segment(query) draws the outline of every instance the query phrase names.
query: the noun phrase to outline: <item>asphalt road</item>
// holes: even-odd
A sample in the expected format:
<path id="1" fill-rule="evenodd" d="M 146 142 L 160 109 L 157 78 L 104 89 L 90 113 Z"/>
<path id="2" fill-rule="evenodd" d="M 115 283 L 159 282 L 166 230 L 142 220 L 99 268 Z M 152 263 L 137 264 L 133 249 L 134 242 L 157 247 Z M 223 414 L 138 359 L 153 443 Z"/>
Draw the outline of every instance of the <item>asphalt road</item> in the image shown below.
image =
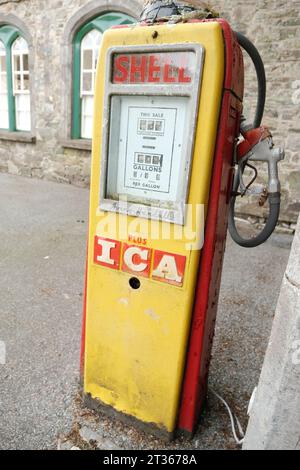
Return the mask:
<path id="1" fill-rule="evenodd" d="M 55 443 L 58 430 L 67 430 L 72 420 L 73 395 L 77 388 L 85 248 L 86 225 L 88 205 L 88 190 L 47 182 L 2 175 L 0 177 L 0 269 L 1 275 L 0 340 L 5 341 L 7 350 L 7 364 L 0 367 L 0 449 L 20 449 L 51 448 Z"/>
<path id="2" fill-rule="evenodd" d="M 69 433 L 73 422 L 75 410 L 74 399 L 78 389 L 79 355 L 88 206 L 88 190 L 71 186 L 1 174 L 0 179 L 0 340 L 5 342 L 7 350 L 7 365 L 0 365 L 0 449 L 56 449 L 58 433 Z M 290 237 L 276 235 L 264 246 L 251 251 L 241 248 L 228 241 L 210 379 L 210 386 L 229 401 L 245 425 L 247 404 L 253 389 L 257 383 L 268 339 L 282 277 L 287 263 L 291 241 Z M 193 441 L 189 443 L 180 442 L 181 448 L 234 448 L 227 416 L 222 405 L 210 394 L 208 410 Z M 123 440 L 125 448 L 156 446 L 155 441 L 146 440 L 136 446 L 133 438 Z M 119 428 L 106 422 L 106 431 L 111 439 L 120 432 Z"/>

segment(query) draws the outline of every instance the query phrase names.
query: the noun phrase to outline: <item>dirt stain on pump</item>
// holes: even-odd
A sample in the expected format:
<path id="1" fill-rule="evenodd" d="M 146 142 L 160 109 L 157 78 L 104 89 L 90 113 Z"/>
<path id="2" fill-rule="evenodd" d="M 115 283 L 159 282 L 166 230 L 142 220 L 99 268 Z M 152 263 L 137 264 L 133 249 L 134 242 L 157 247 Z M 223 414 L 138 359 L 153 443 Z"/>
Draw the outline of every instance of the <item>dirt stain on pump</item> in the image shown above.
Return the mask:
<path id="1" fill-rule="evenodd" d="M 155 310 L 150 309 L 146 309 L 144 313 L 148 316 L 152 318 L 153 320 L 158 321 L 160 320 L 159 314 L 158 316 L 154 311 Z"/>

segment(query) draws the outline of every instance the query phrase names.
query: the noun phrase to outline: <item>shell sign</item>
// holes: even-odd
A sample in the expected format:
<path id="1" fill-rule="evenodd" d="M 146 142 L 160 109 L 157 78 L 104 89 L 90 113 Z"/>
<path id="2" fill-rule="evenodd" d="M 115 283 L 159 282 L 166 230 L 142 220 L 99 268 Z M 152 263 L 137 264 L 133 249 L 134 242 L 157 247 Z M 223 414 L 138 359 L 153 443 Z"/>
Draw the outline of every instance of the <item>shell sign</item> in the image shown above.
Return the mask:
<path id="1" fill-rule="evenodd" d="M 183 286 L 186 263 L 186 257 L 182 255 L 174 254 L 152 249 L 147 247 L 143 247 L 120 242 L 121 241 L 96 236 L 94 244 L 94 263 L 109 268 L 125 272 L 178 286 Z"/>

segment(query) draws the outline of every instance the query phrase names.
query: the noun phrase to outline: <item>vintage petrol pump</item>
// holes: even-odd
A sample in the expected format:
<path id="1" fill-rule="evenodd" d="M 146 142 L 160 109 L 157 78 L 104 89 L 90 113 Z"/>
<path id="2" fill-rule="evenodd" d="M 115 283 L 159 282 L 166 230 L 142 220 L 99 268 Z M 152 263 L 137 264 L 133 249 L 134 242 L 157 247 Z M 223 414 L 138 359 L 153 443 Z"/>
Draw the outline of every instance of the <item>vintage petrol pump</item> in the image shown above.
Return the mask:
<path id="1" fill-rule="evenodd" d="M 277 221 L 280 195 L 276 164 L 284 157 L 282 151 L 274 150 L 269 132 L 260 126 L 265 90 L 265 83 L 259 59 L 255 61 L 260 81 L 260 101 L 254 127 L 245 125 L 242 117 L 244 81 L 243 59 L 240 44 L 247 49 L 248 41 L 241 35 L 236 35 L 224 19 L 199 20 L 196 15 L 185 17 L 185 23 L 177 19 L 184 12 L 174 3 L 160 12 L 161 3 L 145 10 L 141 23 L 112 29 L 104 34 L 99 58 L 96 84 L 89 231 L 84 322 L 82 348 L 82 367 L 84 399 L 87 405 L 138 424 L 171 439 L 177 430 L 193 434 L 207 391 L 207 379 L 218 299 L 229 212 L 231 233 L 243 246 L 254 246 L 268 238 Z M 250 159 L 269 162 L 270 185 L 261 197 L 270 200 L 271 214 L 264 234 L 254 241 L 243 240 L 237 232 L 234 222 L 234 198 L 251 190 L 243 181 L 243 172 Z M 254 47 L 249 53 L 252 57 L 257 52 Z M 234 180 L 235 164 L 238 168 Z"/>

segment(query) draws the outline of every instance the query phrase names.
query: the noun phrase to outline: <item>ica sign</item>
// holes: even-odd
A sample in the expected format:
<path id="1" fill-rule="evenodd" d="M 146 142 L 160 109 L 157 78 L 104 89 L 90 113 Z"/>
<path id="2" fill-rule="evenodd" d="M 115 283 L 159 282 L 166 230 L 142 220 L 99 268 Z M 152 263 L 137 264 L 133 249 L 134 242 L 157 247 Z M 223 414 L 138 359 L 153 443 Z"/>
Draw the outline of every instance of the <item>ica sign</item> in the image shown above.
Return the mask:
<path id="1" fill-rule="evenodd" d="M 149 248 L 125 243 L 123 244 L 119 241 L 96 236 L 94 244 L 94 263 L 102 266 L 136 275 L 179 286 L 183 285 L 186 262 L 186 257 L 181 255 L 168 253 L 158 250 L 153 250 Z"/>

